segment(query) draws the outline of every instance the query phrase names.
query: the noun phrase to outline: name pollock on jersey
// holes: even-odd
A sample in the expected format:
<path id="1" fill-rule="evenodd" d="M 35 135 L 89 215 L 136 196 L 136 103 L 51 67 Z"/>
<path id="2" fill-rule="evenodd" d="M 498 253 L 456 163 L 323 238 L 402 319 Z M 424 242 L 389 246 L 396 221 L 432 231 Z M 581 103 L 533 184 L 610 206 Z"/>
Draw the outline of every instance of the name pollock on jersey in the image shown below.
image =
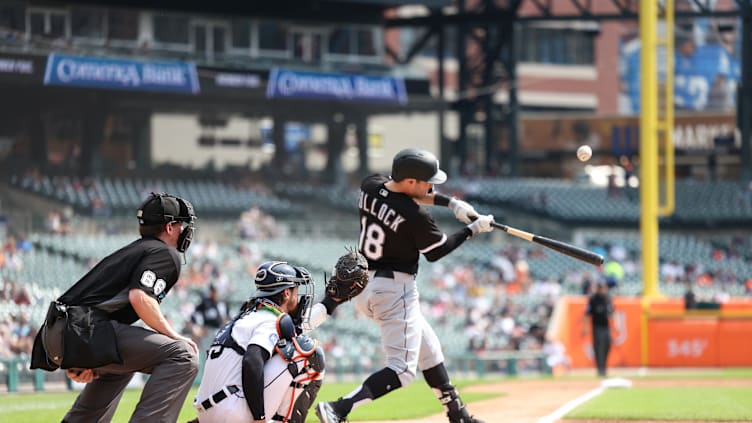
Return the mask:
<path id="1" fill-rule="evenodd" d="M 361 190 L 358 204 L 359 208 L 365 212 L 375 217 L 394 232 L 397 232 L 399 225 L 406 219 L 386 204 L 381 203 L 377 198 L 373 198 Z"/>

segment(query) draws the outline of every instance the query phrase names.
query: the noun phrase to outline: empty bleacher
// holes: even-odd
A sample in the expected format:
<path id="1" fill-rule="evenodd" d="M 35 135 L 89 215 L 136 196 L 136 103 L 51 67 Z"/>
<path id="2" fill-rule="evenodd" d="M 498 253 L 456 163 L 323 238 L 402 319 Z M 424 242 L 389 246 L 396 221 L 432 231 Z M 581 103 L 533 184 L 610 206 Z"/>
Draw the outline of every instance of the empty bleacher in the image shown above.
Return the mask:
<path id="1" fill-rule="evenodd" d="M 246 187 L 235 186 L 224 182 L 212 180 L 152 179 L 125 179 L 104 177 L 89 179 L 80 179 L 75 177 L 35 175 L 13 175 L 10 181 L 12 186 L 68 204 L 83 214 L 91 214 L 94 201 L 102 201 L 102 207 L 108 207 L 112 213 L 125 212 L 130 213 L 140 205 L 149 192 L 165 191 L 189 199 L 197 210 L 201 210 L 204 214 L 223 215 L 236 215 L 252 206 L 256 206 L 269 213 L 282 216 L 293 214 L 302 211 L 290 202 L 270 194 Z"/>

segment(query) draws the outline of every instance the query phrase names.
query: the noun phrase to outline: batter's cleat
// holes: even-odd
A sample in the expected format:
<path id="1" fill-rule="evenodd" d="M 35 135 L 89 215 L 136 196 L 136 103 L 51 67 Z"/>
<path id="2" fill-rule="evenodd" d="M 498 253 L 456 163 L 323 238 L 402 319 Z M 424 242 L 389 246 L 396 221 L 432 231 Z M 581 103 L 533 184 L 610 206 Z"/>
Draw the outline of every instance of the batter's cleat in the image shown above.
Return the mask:
<path id="1" fill-rule="evenodd" d="M 342 417 L 337 413 L 329 402 L 318 402 L 315 412 L 319 419 L 320 423 L 346 423 L 347 419 L 344 417 Z"/>
<path id="2" fill-rule="evenodd" d="M 483 421 L 476 418 L 470 415 L 469 414 L 466 407 L 464 405 L 459 411 L 453 412 L 448 412 L 447 415 L 450 423 L 484 423 Z"/>

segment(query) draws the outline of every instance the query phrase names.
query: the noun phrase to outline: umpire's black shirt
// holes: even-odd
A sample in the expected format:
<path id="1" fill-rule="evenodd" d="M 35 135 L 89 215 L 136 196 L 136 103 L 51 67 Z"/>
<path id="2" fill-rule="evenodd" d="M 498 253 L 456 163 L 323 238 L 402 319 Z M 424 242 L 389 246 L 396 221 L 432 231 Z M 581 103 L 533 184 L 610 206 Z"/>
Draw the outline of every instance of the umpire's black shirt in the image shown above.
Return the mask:
<path id="1" fill-rule="evenodd" d="M 606 294 L 595 293 L 590 296 L 585 312 L 591 316 L 593 327 L 608 327 L 609 323 L 609 318 L 613 311 L 613 305 L 610 297 Z"/>
<path id="2" fill-rule="evenodd" d="M 177 250 L 159 239 L 151 237 L 143 237 L 113 253 L 103 259 L 57 300 L 68 305 L 81 305 L 94 306 L 109 313 L 111 319 L 130 325 L 139 319 L 128 298 L 129 290 L 136 288 L 142 290 L 160 302 L 179 279 L 181 265 Z"/>

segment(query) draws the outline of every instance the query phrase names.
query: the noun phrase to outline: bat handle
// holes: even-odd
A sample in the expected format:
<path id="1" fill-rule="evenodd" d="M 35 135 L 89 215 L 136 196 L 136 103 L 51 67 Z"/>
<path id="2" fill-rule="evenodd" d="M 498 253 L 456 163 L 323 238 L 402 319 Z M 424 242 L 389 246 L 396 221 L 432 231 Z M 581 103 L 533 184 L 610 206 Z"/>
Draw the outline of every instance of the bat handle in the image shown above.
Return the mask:
<path id="1" fill-rule="evenodd" d="M 501 224 L 496 222 L 492 222 L 491 225 L 492 227 L 503 230 L 509 234 L 532 242 L 535 236 L 534 234 Z"/>

